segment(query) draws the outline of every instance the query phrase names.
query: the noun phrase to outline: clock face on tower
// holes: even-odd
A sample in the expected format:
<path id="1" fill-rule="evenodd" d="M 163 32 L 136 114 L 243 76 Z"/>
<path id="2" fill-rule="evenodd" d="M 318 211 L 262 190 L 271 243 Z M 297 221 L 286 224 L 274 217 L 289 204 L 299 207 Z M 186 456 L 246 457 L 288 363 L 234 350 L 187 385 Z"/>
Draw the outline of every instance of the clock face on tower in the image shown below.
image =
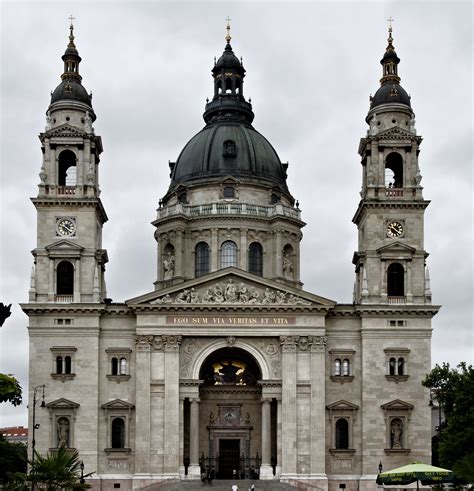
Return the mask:
<path id="1" fill-rule="evenodd" d="M 402 224 L 400 222 L 396 221 L 392 221 L 387 224 L 387 227 L 386 232 L 388 237 L 393 238 L 397 238 L 402 237 L 402 236 L 404 232 L 404 228 Z"/>
<path id="2" fill-rule="evenodd" d="M 76 222 L 75 218 L 71 217 L 63 217 L 57 218 L 56 227 L 56 235 L 60 237 L 70 237 L 75 236 L 76 232 Z"/>

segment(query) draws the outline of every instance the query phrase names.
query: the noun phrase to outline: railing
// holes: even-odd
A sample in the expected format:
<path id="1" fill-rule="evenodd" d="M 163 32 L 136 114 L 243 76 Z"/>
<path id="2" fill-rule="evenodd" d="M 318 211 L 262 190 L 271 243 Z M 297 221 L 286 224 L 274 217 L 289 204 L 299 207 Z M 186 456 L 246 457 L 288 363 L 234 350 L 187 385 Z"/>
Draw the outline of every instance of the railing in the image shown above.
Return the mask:
<path id="1" fill-rule="evenodd" d="M 406 304 L 406 297 L 404 296 L 388 296 L 388 304 L 397 305 L 402 305 Z"/>
<path id="2" fill-rule="evenodd" d="M 389 197 L 403 197 L 403 188 L 399 188 L 387 187 L 386 190 L 386 196 Z"/>
<path id="3" fill-rule="evenodd" d="M 55 302 L 58 303 L 72 303 L 73 301 L 73 295 L 55 295 Z"/>
<path id="4" fill-rule="evenodd" d="M 239 215 L 261 217 L 266 218 L 279 215 L 301 220 L 301 210 L 279 204 L 269 206 L 241 203 L 214 203 L 199 205 L 187 205 L 179 203 L 177 204 L 163 207 L 158 209 L 158 219 L 164 218 L 180 214 L 192 217 L 214 215 Z"/>
<path id="5" fill-rule="evenodd" d="M 74 195 L 75 193 L 76 187 L 74 186 L 57 186 L 57 194 L 60 195 Z"/>

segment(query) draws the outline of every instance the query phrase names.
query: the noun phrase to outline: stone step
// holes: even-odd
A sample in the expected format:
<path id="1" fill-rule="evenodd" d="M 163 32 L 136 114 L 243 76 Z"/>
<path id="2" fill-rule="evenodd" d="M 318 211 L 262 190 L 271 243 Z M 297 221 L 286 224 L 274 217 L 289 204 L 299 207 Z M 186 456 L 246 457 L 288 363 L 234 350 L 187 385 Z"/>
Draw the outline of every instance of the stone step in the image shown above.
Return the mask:
<path id="1" fill-rule="evenodd" d="M 214 480 L 212 484 L 213 485 L 205 484 L 199 481 L 184 481 L 163 483 L 152 487 L 148 487 L 147 490 L 152 491 L 189 491 L 193 490 L 226 491 L 232 491 L 232 487 L 234 484 L 238 486 L 238 491 L 247 491 L 251 489 L 251 485 L 254 484 L 255 491 L 269 490 L 276 491 L 295 490 L 296 488 L 288 484 L 282 483 L 278 481 L 266 480 Z"/>

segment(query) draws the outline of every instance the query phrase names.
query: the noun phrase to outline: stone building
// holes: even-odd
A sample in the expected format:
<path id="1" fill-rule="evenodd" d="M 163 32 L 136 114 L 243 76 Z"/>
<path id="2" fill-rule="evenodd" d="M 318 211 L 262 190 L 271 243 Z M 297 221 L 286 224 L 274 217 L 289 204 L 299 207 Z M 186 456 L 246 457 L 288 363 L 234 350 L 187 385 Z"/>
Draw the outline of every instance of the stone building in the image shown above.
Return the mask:
<path id="1" fill-rule="evenodd" d="M 159 203 L 156 219 L 157 269 L 153 291 L 118 304 L 107 298 L 104 276 L 108 255 L 102 247 L 102 227 L 108 219 L 100 198 L 98 173 L 102 144 L 92 125 L 97 118 L 79 72 L 80 61 L 71 26 L 61 83 L 52 93 L 45 130 L 40 135 L 42 158 L 38 195 L 32 199 L 39 218 L 28 303 L 21 305 L 29 318 L 30 352 L 30 405 L 33 386 L 46 383 L 46 410 L 37 411 L 36 449 L 42 453 L 62 446 L 78 450 L 88 472 L 94 470 L 93 489 L 141 489 L 164 480 L 197 480 L 207 468 L 219 478 L 248 477 L 311 485 L 321 489 L 372 489 L 380 461 L 386 469 L 417 460 L 429 462 L 431 441 L 429 397 L 420 382 L 430 367 L 431 319 L 439 308 L 432 305 L 423 235 L 424 212 L 429 203 L 424 199 L 418 160 L 421 137 L 417 134 L 411 102 L 400 81 L 391 29 L 382 63 L 383 75 L 365 120 L 370 128 L 359 143 L 362 168 L 361 199 L 352 221 L 358 228 L 358 250 L 354 253 L 355 277 L 353 304 L 340 304 L 304 290 L 301 280 L 300 245 L 304 221 L 286 182 L 288 164 L 282 163 L 272 145 L 254 129 L 252 105 L 244 98 L 244 67 L 233 51 L 228 34 L 224 51 L 212 69 L 214 96 L 204 109 L 205 127 L 186 144 L 176 162 L 170 163 L 171 183 Z"/>

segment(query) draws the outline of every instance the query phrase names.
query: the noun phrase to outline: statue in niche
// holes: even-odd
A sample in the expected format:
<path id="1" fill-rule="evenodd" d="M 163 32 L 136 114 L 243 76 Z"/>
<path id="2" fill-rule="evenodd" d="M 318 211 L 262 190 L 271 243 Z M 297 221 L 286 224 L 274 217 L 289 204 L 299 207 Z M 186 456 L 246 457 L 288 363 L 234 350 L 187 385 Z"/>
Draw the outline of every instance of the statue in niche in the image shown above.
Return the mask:
<path id="1" fill-rule="evenodd" d="M 173 254 L 170 253 L 169 252 L 163 261 L 164 275 L 164 279 L 167 280 L 171 279 L 174 275 L 175 265 L 175 258 Z"/>
<path id="2" fill-rule="evenodd" d="M 57 435 L 58 447 L 62 447 L 69 448 L 70 425 L 68 418 L 62 417 L 57 420 Z"/>
<path id="3" fill-rule="evenodd" d="M 412 115 L 409 126 L 409 129 L 411 133 L 416 135 L 416 120 L 414 115 Z"/>
<path id="4" fill-rule="evenodd" d="M 92 123 L 92 119 L 90 116 L 88 111 L 87 110 L 84 119 L 84 131 L 89 134 L 93 133 Z"/>
<path id="5" fill-rule="evenodd" d="M 46 114 L 46 123 L 45 130 L 48 131 L 52 126 L 52 120 L 49 110 Z"/>
<path id="6" fill-rule="evenodd" d="M 370 126 L 369 133 L 371 135 L 376 135 L 378 131 L 378 128 L 379 122 L 377 118 L 376 114 L 374 114 L 370 121 L 369 126 Z"/>
<path id="7" fill-rule="evenodd" d="M 284 276 L 288 278 L 292 278 L 293 274 L 293 265 L 288 253 L 284 253 L 283 256 L 283 260 L 282 267 Z"/>
<path id="8" fill-rule="evenodd" d="M 391 423 L 391 448 L 394 449 L 402 449 L 402 443 L 403 425 L 402 421 L 399 419 L 394 419 Z"/>

